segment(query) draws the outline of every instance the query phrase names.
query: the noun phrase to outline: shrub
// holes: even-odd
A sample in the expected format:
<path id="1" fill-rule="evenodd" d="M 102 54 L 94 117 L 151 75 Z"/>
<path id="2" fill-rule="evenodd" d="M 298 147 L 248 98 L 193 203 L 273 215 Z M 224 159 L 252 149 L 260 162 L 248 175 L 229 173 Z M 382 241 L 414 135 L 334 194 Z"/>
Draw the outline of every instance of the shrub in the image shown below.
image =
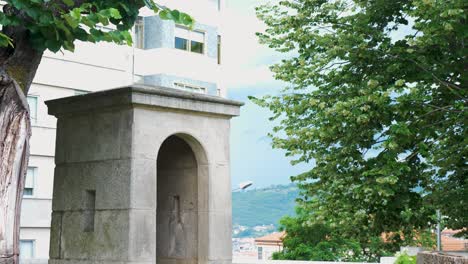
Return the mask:
<path id="1" fill-rule="evenodd" d="M 393 264 L 416 264 L 416 256 L 410 256 L 406 253 L 405 253 L 398 255 L 395 263 Z"/>

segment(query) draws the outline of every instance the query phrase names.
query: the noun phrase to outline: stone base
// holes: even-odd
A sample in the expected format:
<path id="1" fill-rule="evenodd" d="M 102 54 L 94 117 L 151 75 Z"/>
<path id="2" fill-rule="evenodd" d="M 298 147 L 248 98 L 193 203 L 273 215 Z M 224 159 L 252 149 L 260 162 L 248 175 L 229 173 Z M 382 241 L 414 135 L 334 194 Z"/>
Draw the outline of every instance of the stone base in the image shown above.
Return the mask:
<path id="1" fill-rule="evenodd" d="M 468 256 L 462 256 L 449 253 L 429 252 L 419 252 L 417 255 L 417 264 L 468 264 Z"/>

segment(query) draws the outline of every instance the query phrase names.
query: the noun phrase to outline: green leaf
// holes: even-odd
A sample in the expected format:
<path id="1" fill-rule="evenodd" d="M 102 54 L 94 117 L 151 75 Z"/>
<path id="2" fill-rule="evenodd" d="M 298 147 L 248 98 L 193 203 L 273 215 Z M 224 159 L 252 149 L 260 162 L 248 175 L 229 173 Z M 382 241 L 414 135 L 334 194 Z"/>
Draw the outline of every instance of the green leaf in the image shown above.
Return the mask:
<path id="1" fill-rule="evenodd" d="M 161 10 L 163 11 L 159 12 L 159 17 L 164 20 L 173 20 L 172 13 L 170 11 L 166 10 Z"/>
<path id="2" fill-rule="evenodd" d="M 69 7 L 71 7 L 75 5 L 74 1 L 72 0 L 61 0 Z"/>
<path id="3" fill-rule="evenodd" d="M 65 41 L 63 45 L 66 50 L 73 52 L 75 51 L 75 46 L 73 42 Z"/>
<path id="4" fill-rule="evenodd" d="M 61 47 L 61 42 L 55 39 L 48 39 L 47 41 L 46 39 L 45 46 L 46 48 L 55 53 L 59 51 Z"/>
<path id="5" fill-rule="evenodd" d="M 400 79 L 399 81 L 398 79 L 395 83 L 396 86 L 400 87 L 404 85 L 405 84 L 405 80 Z"/>
<path id="6" fill-rule="evenodd" d="M 110 16 L 113 18 L 117 19 L 121 19 L 122 17 L 118 9 L 112 8 L 109 9 L 110 13 Z"/>
<path id="7" fill-rule="evenodd" d="M 187 26 L 193 26 L 194 22 L 193 18 L 190 16 L 184 13 L 181 13 L 180 16 L 179 23 L 180 23 Z"/>
<path id="8" fill-rule="evenodd" d="M 0 46 L 4 47 L 11 46 L 9 47 L 14 47 L 13 43 L 13 39 L 12 39 L 3 33 L 0 32 Z"/>
<path id="9" fill-rule="evenodd" d="M 180 15 L 181 13 L 177 10 L 173 10 L 171 11 L 170 12 L 171 16 L 170 16 L 175 22 L 180 23 Z"/>
<path id="10" fill-rule="evenodd" d="M 94 28 L 96 24 L 96 23 L 90 20 L 88 16 L 84 16 L 84 18 L 83 16 L 81 22 L 90 28 Z"/>
<path id="11" fill-rule="evenodd" d="M 65 18 L 65 19 L 68 24 L 73 28 L 77 28 L 80 22 L 81 21 L 77 20 L 72 17 L 68 15 L 67 15 L 63 17 Z"/>
<path id="12" fill-rule="evenodd" d="M 71 10 L 70 13 L 70 14 L 74 19 L 79 20 L 81 19 L 81 9 L 79 8 L 75 8 Z"/>
<path id="13" fill-rule="evenodd" d="M 133 44 L 132 36 L 130 32 L 126 31 L 122 31 L 121 33 L 123 37 L 125 42 L 126 42 L 128 46 L 132 46 Z"/>
<path id="14" fill-rule="evenodd" d="M 144 2 L 146 6 L 147 7 L 152 10 L 154 10 L 154 8 L 157 8 L 156 4 L 152 1 L 154 0 L 144 0 Z"/>
<path id="15" fill-rule="evenodd" d="M 34 19 L 38 19 L 40 15 L 41 11 L 40 9 L 36 8 L 29 8 L 25 10 L 28 15 L 29 16 Z"/>
<path id="16" fill-rule="evenodd" d="M 98 20 L 101 24 L 105 26 L 109 25 L 109 21 L 108 18 L 103 15 L 99 13 L 95 14 L 97 15 Z"/>
<path id="17" fill-rule="evenodd" d="M 76 28 L 74 32 L 76 39 L 83 41 L 86 41 L 87 39 L 88 34 L 84 29 L 80 28 Z"/>

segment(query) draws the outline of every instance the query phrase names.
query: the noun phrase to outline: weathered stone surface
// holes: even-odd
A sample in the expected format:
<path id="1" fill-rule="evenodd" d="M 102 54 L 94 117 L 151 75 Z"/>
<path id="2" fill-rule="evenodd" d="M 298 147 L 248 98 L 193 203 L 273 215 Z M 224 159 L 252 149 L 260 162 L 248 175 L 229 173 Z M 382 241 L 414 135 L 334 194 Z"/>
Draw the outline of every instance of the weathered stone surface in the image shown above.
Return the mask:
<path id="1" fill-rule="evenodd" d="M 61 254 L 61 241 L 62 219 L 62 212 L 53 212 L 52 214 L 51 227 L 50 244 L 49 251 L 49 257 L 52 259 L 56 259 L 60 258 Z"/>
<path id="2" fill-rule="evenodd" d="M 468 257 L 466 256 L 462 256 L 454 254 L 447 253 L 431 252 L 419 252 L 417 255 L 417 264 L 468 264 Z"/>
<path id="3" fill-rule="evenodd" d="M 58 117 L 56 160 L 50 254 L 50 264 L 81 263 L 85 264 L 148 263 L 188 264 L 197 263 L 231 263 L 231 190 L 229 162 L 229 146 L 230 118 L 239 114 L 240 103 L 215 97 L 195 94 L 170 89 L 139 87 L 129 87 L 49 101 L 49 113 Z"/>
<path id="4" fill-rule="evenodd" d="M 129 238 L 129 259 L 133 261 L 139 261 L 143 262 L 145 261 L 154 262 L 156 257 L 155 252 L 156 239 L 157 235 L 156 230 L 156 218 L 155 211 L 151 209 L 133 209 L 130 211 L 129 232 L 128 230 Z"/>
<path id="5" fill-rule="evenodd" d="M 106 160 L 93 162 L 65 163 L 57 165 L 55 171 L 54 187 L 53 206 L 53 210 L 58 211 L 79 210 L 83 209 L 83 195 L 86 190 L 95 190 L 97 196 L 96 201 L 96 209 L 124 209 L 129 208 L 130 200 L 130 178 L 132 166 L 132 160 L 117 160 Z M 66 191 L 57 191 L 59 190 L 68 190 Z"/>

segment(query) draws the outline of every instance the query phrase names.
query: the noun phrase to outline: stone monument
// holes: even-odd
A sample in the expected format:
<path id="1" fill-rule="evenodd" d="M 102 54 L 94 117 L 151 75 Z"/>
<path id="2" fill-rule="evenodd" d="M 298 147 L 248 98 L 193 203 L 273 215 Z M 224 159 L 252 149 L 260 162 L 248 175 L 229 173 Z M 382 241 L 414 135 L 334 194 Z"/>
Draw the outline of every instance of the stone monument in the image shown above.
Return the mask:
<path id="1" fill-rule="evenodd" d="M 141 263 L 176 264 L 215 263 L 231 263 L 231 187 L 229 161 L 230 118 L 239 115 L 241 103 L 216 97 L 157 87 L 132 86 L 54 100 L 47 102 L 49 113 L 57 117 L 57 130 L 50 254 L 49 264 L 88 263 Z"/>

